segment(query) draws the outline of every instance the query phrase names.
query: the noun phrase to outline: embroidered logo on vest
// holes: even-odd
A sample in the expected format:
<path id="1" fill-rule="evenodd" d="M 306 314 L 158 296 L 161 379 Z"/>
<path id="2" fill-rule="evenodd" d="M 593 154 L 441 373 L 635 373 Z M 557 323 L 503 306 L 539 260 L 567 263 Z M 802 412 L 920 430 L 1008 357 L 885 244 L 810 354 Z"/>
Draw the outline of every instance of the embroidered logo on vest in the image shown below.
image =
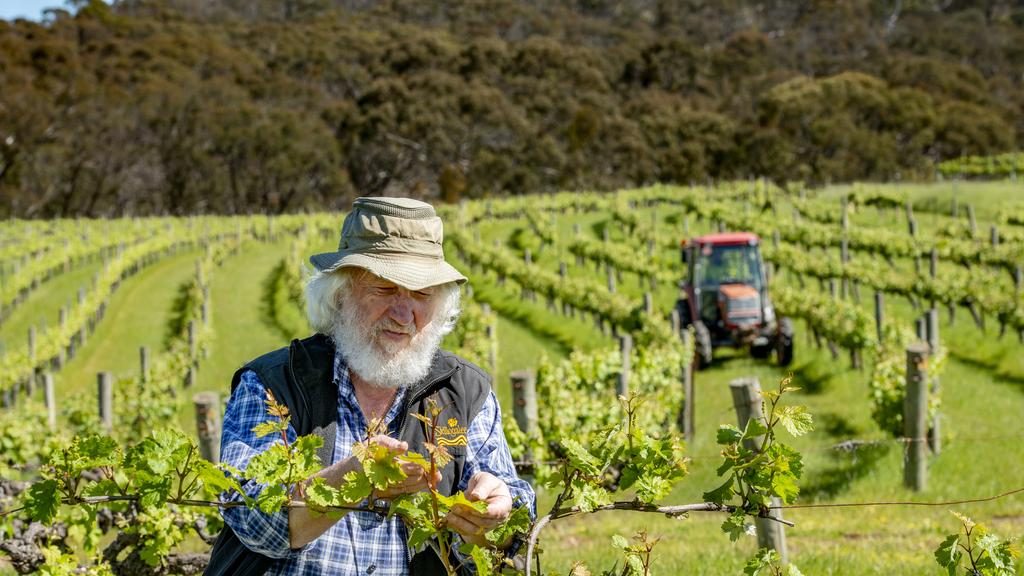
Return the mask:
<path id="1" fill-rule="evenodd" d="M 467 428 L 463 426 L 459 426 L 459 421 L 455 418 L 449 418 L 447 422 L 447 426 L 440 426 L 436 428 L 437 438 L 437 444 L 443 446 L 466 446 L 468 443 L 466 436 Z"/>

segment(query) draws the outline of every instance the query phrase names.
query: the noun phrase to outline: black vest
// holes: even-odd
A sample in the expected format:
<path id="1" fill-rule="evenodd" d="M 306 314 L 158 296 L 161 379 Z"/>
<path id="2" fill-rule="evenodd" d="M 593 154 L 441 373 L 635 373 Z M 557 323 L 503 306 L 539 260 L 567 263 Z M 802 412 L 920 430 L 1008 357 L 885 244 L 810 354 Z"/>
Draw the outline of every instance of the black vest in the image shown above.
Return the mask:
<path id="1" fill-rule="evenodd" d="M 320 333 L 303 340 L 293 340 L 289 347 L 280 349 L 253 360 L 235 373 L 231 386 L 233 393 L 244 370 L 254 370 L 266 388 L 272 391 L 277 401 L 288 407 L 292 425 L 298 435 L 315 434 L 322 436 L 325 442 L 319 454 L 323 463 L 331 463 L 337 429 L 337 388 L 333 383 L 333 368 L 335 348 L 330 338 Z M 428 376 L 410 388 L 405 395 L 398 419 L 399 439 L 408 442 L 410 449 L 424 454 L 425 430 L 418 420 L 408 417 L 410 413 L 427 414 L 428 399 L 434 399 L 444 410 L 440 419 L 443 424 L 454 418 L 455 424 L 449 427 L 453 434 L 467 427 L 482 406 L 490 391 L 490 378 L 478 367 L 446 351 L 440 351 L 434 356 Z M 208 576 L 263 575 L 275 561 L 245 547 L 226 524 L 213 547 L 210 562 L 204 574 Z M 446 495 L 452 495 L 465 466 L 466 449 L 464 445 L 446 446 L 454 458 L 441 472 L 443 476 L 437 490 Z M 416 576 L 445 575 L 443 566 L 433 550 L 429 547 L 414 556 L 410 564 L 410 573 Z"/>

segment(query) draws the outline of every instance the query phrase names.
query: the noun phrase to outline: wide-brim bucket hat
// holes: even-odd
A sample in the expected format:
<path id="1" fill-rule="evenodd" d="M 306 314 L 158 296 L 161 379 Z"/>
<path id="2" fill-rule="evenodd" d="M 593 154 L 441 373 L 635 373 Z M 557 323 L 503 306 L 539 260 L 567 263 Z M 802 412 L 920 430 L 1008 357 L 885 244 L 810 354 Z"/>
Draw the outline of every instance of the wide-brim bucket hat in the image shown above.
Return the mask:
<path id="1" fill-rule="evenodd" d="M 343 222 L 338 251 L 312 255 L 309 260 L 318 271 L 328 272 L 348 267 L 362 268 L 377 276 L 410 290 L 419 290 L 451 282 L 464 283 L 468 279 L 443 259 L 443 224 L 431 205 L 411 198 L 375 197 L 359 197 L 353 204 L 352 209 Z"/>

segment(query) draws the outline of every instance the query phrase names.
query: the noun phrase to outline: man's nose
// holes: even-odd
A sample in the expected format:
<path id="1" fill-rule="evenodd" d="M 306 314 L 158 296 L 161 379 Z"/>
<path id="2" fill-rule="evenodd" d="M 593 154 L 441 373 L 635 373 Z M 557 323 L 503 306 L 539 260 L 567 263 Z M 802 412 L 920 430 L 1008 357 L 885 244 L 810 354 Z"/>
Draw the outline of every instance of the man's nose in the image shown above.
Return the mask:
<path id="1" fill-rule="evenodd" d="M 411 298 L 401 295 L 394 297 L 389 308 L 389 315 L 392 319 L 400 324 L 405 325 L 412 323 L 414 318 Z"/>

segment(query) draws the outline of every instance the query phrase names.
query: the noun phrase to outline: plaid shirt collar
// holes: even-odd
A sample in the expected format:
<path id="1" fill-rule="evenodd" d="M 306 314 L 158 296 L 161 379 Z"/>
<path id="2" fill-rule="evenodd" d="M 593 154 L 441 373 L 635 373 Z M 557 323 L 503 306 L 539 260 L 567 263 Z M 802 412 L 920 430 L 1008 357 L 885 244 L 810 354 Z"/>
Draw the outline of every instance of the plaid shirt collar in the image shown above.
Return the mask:
<path id="1" fill-rule="evenodd" d="M 333 376 L 333 383 L 337 386 L 339 407 L 342 408 L 344 402 L 345 409 L 339 410 L 339 415 L 343 417 L 348 416 L 356 419 L 356 425 L 358 429 L 367 430 L 369 425 L 361 408 L 358 401 L 347 364 L 340 350 L 336 350 L 334 359 Z M 390 434 L 397 435 L 397 429 L 398 415 L 403 405 L 405 396 L 409 392 L 407 387 L 397 388 L 396 394 L 384 418 Z"/>

